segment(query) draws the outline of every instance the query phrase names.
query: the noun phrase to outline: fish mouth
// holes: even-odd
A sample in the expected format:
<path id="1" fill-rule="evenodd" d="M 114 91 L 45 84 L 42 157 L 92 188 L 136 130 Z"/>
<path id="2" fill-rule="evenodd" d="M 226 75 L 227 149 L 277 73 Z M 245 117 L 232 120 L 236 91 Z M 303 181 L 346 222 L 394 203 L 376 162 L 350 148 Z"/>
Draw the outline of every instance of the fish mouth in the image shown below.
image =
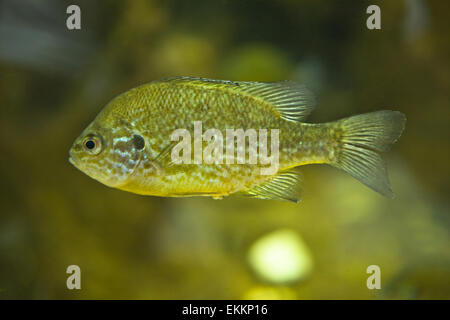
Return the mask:
<path id="1" fill-rule="evenodd" d="M 81 170 L 82 171 L 80 167 L 78 166 L 76 161 L 74 160 L 72 156 L 69 156 L 68 161 L 69 163 L 73 165 L 73 166 L 79 170 Z"/>
<path id="2" fill-rule="evenodd" d="M 69 151 L 69 153 L 68 162 L 78 169 L 79 169 L 79 165 L 78 167 L 76 159 L 78 157 L 74 156 L 73 155 L 71 151 Z"/>

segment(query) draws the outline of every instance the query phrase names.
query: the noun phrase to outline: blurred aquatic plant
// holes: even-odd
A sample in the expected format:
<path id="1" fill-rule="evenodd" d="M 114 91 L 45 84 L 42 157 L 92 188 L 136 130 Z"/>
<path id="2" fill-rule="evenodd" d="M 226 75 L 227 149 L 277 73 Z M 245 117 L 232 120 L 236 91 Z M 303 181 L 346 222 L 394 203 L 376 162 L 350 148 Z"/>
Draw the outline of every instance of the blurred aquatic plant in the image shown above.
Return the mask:
<path id="1" fill-rule="evenodd" d="M 259 43 L 253 43 L 238 47 L 226 57 L 222 65 L 222 69 L 221 73 L 225 79 L 241 80 L 245 80 L 249 81 L 257 79 L 260 81 L 267 81 L 267 82 L 279 80 L 291 79 L 292 65 L 287 55 L 277 48 L 269 44 Z"/>
<path id="2" fill-rule="evenodd" d="M 423 35 L 429 25 L 429 16 L 428 7 L 424 0 L 409 0 L 405 2 L 406 12 L 403 24 L 404 30 L 404 36 L 407 41 L 412 42 Z"/>
<path id="3" fill-rule="evenodd" d="M 8 0 L 0 2 L 0 61 L 6 63 L 36 70 L 45 73 L 54 73 L 67 76 L 72 76 L 81 68 L 85 67 L 92 57 L 95 51 L 95 45 L 92 40 L 91 33 L 87 27 L 79 31 L 71 32 L 66 29 L 66 19 L 64 2 L 56 1 L 26 0 L 14 1 Z"/>
<path id="4" fill-rule="evenodd" d="M 211 39 L 196 36 L 189 34 L 171 34 L 164 37 L 152 53 L 151 60 L 158 61 L 158 65 L 163 68 L 165 73 L 176 75 L 200 75 L 204 77 L 208 76 L 216 62 L 217 54 L 216 49 L 211 42 Z"/>

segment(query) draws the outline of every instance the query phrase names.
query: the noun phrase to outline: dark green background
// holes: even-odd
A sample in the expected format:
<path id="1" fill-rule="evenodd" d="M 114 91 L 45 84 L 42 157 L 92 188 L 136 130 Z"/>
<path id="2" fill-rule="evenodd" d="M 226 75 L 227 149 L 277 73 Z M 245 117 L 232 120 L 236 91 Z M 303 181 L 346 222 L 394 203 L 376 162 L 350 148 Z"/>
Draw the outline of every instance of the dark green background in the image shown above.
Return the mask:
<path id="1" fill-rule="evenodd" d="M 212 1 L 11 1 L 0 2 L 0 299 L 96 298 L 155 299 L 179 298 L 229 299 L 252 298 L 309 299 L 450 298 L 449 183 L 449 124 L 450 52 L 449 29 L 450 7 L 448 1 L 296 1 L 292 0 L 268 1 L 226 0 Z M 68 163 L 68 151 L 73 141 L 108 101 L 116 95 L 139 84 L 176 74 L 234 80 L 272 81 L 290 79 L 305 83 L 317 94 L 318 105 L 309 122 L 329 121 L 355 114 L 383 109 L 399 110 L 406 114 L 408 120 L 404 134 L 387 156 L 392 186 L 397 197 L 393 200 L 384 198 L 340 171 L 324 166 L 304 167 L 305 191 L 301 204 L 233 198 L 218 201 L 201 198 L 160 198 L 140 196 L 108 188 L 83 174 Z M 314 265 L 312 273 L 290 283 L 271 282 L 258 276 L 247 261 L 249 247 L 260 237 L 273 231 L 287 228 L 296 232 L 310 251 Z M 67 5 L 77 3 L 82 10 L 82 31 L 68 31 L 65 25 Z M 82 290 L 67 291 L 65 269 L 72 264 L 80 265 L 82 272 Z M 368 290 L 366 286 L 366 267 L 373 264 L 381 266 L 382 290 Z M 366 9 L 371 3 L 381 6 L 382 30 L 366 29 Z"/>

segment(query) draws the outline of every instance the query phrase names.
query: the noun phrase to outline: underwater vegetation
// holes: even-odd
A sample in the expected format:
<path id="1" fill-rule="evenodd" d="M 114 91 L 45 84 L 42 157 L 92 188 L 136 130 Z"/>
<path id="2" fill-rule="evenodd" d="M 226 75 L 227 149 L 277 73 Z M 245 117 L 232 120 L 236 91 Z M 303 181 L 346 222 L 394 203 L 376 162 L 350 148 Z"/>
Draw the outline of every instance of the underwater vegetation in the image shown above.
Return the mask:
<path id="1" fill-rule="evenodd" d="M 0 7 L 0 299 L 113 299 L 380 299 L 450 299 L 450 201 L 449 130 L 450 48 L 448 29 L 448 4 L 443 1 L 367 1 L 342 3 L 335 1 L 158 1 L 154 0 L 116 1 L 1 1 Z M 205 78 L 273 82 L 287 79 L 305 85 L 315 93 L 318 106 L 305 122 L 321 123 L 380 110 L 397 110 L 407 116 L 409 122 L 394 148 L 384 154 L 395 199 L 382 197 L 343 172 L 325 165 L 301 167 L 304 181 L 301 204 L 232 197 L 218 201 L 208 198 L 165 198 L 137 195 L 104 186 L 78 171 L 67 160 L 70 146 L 113 96 L 154 80 L 183 75 Z M 82 9 L 81 30 L 66 30 L 66 6 L 76 3 Z M 378 4 L 382 12 L 382 30 L 366 29 L 367 5 Z M 73 264 L 81 268 L 81 290 L 68 290 L 66 269 Z M 381 289 L 369 290 L 366 284 L 370 265 L 378 265 L 381 271 Z"/>

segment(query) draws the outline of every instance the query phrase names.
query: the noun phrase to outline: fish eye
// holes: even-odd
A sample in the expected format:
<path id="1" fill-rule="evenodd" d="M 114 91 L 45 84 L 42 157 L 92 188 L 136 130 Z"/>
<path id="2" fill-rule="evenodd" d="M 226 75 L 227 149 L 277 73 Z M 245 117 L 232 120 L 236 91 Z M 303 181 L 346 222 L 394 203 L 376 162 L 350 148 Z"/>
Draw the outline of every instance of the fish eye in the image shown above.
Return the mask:
<path id="1" fill-rule="evenodd" d="M 83 141 L 83 146 L 86 151 L 91 154 L 95 155 L 101 152 L 101 144 L 100 139 L 94 136 L 87 136 Z"/>
<path id="2" fill-rule="evenodd" d="M 94 149 L 96 145 L 96 144 L 93 140 L 89 140 L 85 142 L 85 146 L 89 149 Z"/>

